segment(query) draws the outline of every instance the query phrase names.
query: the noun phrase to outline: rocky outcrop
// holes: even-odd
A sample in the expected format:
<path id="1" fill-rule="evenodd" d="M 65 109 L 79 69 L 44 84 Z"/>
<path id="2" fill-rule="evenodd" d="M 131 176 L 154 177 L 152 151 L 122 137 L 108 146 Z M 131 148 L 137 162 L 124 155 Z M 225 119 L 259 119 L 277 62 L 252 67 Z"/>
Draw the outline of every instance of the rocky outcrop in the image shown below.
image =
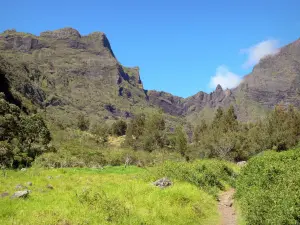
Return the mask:
<path id="1" fill-rule="evenodd" d="M 41 32 L 40 37 L 48 38 L 61 39 L 76 39 L 81 38 L 81 37 L 80 33 L 76 30 L 68 27 L 69 28 L 63 28 L 58 30 L 50 31 Z"/>
<path id="2" fill-rule="evenodd" d="M 151 91 L 147 92 L 149 100 L 153 105 L 157 105 L 161 108 L 166 112 L 173 115 L 178 116 L 186 115 L 195 112 L 201 111 L 204 107 L 215 108 L 219 106 L 225 106 L 229 105 L 234 100 L 234 96 L 232 94 L 231 90 L 225 90 L 225 92 L 219 84 L 215 91 L 209 94 L 204 92 L 200 92 L 195 95 L 185 99 L 180 97 L 174 96 L 168 93 L 163 92 Z"/>

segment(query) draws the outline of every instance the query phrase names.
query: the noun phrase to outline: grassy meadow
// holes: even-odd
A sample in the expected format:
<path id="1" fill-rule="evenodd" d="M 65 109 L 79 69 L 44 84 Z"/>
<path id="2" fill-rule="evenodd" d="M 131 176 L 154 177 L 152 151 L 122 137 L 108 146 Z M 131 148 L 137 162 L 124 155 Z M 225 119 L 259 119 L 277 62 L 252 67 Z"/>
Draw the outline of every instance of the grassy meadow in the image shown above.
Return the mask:
<path id="1" fill-rule="evenodd" d="M 52 169 L 32 168 L 25 171 L 14 171 L 10 170 L 1 176 L 0 181 L 0 193 L 9 192 L 11 196 L 16 190 L 16 186 L 20 184 L 25 186 L 27 182 L 32 182 L 32 186 L 28 186 L 28 189 L 32 191 L 26 199 L 11 199 L 9 197 L 0 198 L 0 218 L 1 224 L 123 224 L 218 224 L 219 216 L 217 209 L 217 203 L 212 195 L 192 184 L 181 180 L 174 180 L 174 185 L 164 189 L 152 185 L 157 172 L 135 167 L 107 167 L 103 169 L 83 169 L 79 168 L 61 169 Z M 46 187 L 50 184 L 53 189 Z"/>

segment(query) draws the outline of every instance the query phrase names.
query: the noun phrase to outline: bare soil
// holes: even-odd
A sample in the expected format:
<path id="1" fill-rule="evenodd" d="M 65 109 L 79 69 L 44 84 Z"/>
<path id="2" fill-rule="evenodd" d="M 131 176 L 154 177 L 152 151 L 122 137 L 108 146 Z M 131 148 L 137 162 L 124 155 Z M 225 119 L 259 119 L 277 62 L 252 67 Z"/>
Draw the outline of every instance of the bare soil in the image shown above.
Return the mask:
<path id="1" fill-rule="evenodd" d="M 233 189 L 231 189 L 227 191 L 222 193 L 219 197 L 219 201 L 220 200 L 218 205 L 219 211 L 221 215 L 221 221 L 220 225 L 237 225 L 237 218 L 235 210 L 233 206 L 233 196 L 235 192 L 235 190 Z"/>

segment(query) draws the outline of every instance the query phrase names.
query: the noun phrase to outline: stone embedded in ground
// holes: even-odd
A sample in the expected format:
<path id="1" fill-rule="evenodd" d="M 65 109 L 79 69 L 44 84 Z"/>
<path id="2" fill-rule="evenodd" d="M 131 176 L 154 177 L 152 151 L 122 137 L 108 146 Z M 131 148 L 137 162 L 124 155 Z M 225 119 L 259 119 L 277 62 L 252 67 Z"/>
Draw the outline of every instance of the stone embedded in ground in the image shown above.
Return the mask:
<path id="1" fill-rule="evenodd" d="M 0 197 L 1 195 L 1 199 L 2 198 L 9 196 L 9 193 L 8 192 L 4 192 L 2 193 L 1 193 Z"/>
<path id="2" fill-rule="evenodd" d="M 154 185 L 159 187 L 164 188 L 172 185 L 172 183 L 168 178 L 164 177 L 165 178 L 162 178 L 158 180 L 153 183 Z"/>
<path id="3" fill-rule="evenodd" d="M 47 176 L 48 179 L 53 179 L 53 177 L 51 176 Z"/>
<path id="4" fill-rule="evenodd" d="M 54 187 L 50 184 L 49 183 L 46 187 L 49 189 L 54 189 Z"/>
<path id="5" fill-rule="evenodd" d="M 19 198 L 24 198 L 28 197 L 29 193 L 29 191 L 28 190 L 24 190 L 22 191 L 18 191 L 14 193 L 11 197 L 12 199 Z"/>
<path id="6" fill-rule="evenodd" d="M 21 171 L 23 171 L 23 172 L 27 170 L 26 168 L 22 168 Z"/>
<path id="7" fill-rule="evenodd" d="M 26 185 L 31 186 L 32 186 L 32 182 L 27 182 Z"/>
<path id="8" fill-rule="evenodd" d="M 241 162 L 237 162 L 237 165 L 242 167 L 243 166 L 244 166 L 248 163 L 245 161 L 239 161 Z"/>

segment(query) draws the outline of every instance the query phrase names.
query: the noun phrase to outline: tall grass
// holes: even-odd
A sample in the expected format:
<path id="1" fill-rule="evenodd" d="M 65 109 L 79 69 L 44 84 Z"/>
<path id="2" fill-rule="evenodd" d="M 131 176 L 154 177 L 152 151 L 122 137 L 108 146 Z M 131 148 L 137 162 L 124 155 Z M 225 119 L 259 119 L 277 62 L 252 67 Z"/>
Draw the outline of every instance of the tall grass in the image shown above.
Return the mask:
<path id="1" fill-rule="evenodd" d="M 198 160 L 191 163 L 183 162 L 176 162 L 168 161 L 154 169 L 154 174 L 156 174 L 156 177 L 166 176 L 172 179 L 175 179 L 179 181 L 183 181 L 188 182 L 216 197 L 218 196 L 219 191 L 224 190 L 228 187 L 235 185 L 235 179 L 238 173 L 238 169 L 236 165 L 232 163 L 224 161 L 209 159 L 211 160 Z"/>
<path id="2" fill-rule="evenodd" d="M 123 224 L 130 225 L 139 224 L 218 224 L 218 218 L 216 201 L 209 195 L 195 186 L 186 182 L 176 182 L 176 184 L 168 188 L 164 189 L 157 188 L 148 181 L 152 179 L 147 176 L 147 171 L 143 169 L 132 167 L 127 168 L 121 167 L 111 167 L 102 170 L 92 169 L 56 169 L 48 170 L 36 168 L 28 170 L 24 172 L 8 171 L 7 177 L 0 177 L 0 193 L 7 191 L 11 194 L 15 191 L 15 186 L 19 184 L 25 184 L 29 181 L 33 183 L 32 187 L 27 187 L 32 191 L 27 199 L 11 199 L 7 197 L 0 199 L 0 224 L 11 224 Z M 45 186 L 49 184 L 53 185 L 54 189 L 49 189 Z"/>

